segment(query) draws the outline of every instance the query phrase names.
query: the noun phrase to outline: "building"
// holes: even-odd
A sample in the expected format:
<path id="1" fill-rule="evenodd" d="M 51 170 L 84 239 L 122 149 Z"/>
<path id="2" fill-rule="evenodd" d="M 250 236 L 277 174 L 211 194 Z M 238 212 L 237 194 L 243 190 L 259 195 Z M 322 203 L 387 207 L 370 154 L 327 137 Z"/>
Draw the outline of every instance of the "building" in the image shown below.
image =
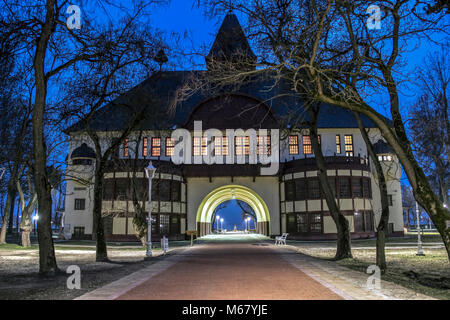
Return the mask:
<path id="1" fill-rule="evenodd" d="M 124 240 L 135 240 L 132 222 L 134 212 L 133 189 L 138 202 L 148 212 L 148 183 L 143 169 L 151 159 L 157 170 L 152 189 L 152 234 L 156 238 L 166 235 L 173 239 L 184 239 L 187 230 L 197 230 L 202 235 L 210 233 L 213 210 L 221 203 L 231 199 L 245 200 L 253 209 L 257 217 L 257 232 L 272 236 L 288 232 L 293 239 L 336 239 L 336 227 L 329 213 L 317 175 L 317 169 L 307 129 L 293 124 L 294 119 L 306 118 L 302 103 L 297 97 L 281 94 L 289 91 L 282 81 L 274 83 L 273 77 L 263 73 L 251 77 L 238 87 L 228 86 L 213 94 L 196 93 L 180 102 L 175 100 L 178 90 L 190 79 L 207 75 L 215 61 L 230 61 L 237 66 L 244 59 L 251 64 L 256 59 L 235 15 L 229 13 L 225 18 L 206 61 L 207 71 L 160 71 L 99 111 L 89 123 L 102 138 L 102 144 L 106 147 L 119 136 L 130 114 L 121 104 L 146 106 L 151 110 L 111 157 L 104 176 L 103 211 L 107 239 Z M 352 238 L 373 237 L 381 213 L 379 192 L 364 142 L 352 112 L 330 105 L 322 105 L 318 123 L 321 147 L 327 164 L 327 172 L 341 210 L 349 220 Z M 67 173 L 67 186 L 65 226 L 73 234 L 73 238 L 92 238 L 93 173 L 95 152 L 93 144 L 84 131 L 82 122 L 65 130 L 70 137 Z M 401 171 L 397 158 L 382 139 L 378 130 L 368 118 L 362 117 L 363 122 L 369 131 L 387 175 L 390 206 L 389 234 L 403 235 L 400 179 Z M 180 131 L 191 134 L 186 140 L 187 152 L 184 163 L 176 164 L 173 160 L 178 148 L 173 134 Z M 270 165 L 277 169 L 268 174 L 263 172 L 267 166 L 251 157 L 259 159 L 270 155 Z M 212 164 L 202 163 L 214 146 L 214 159 L 222 159 Z M 197 135 L 199 123 L 203 129 L 216 133 L 213 137 Z M 260 128 L 267 130 L 268 135 L 261 134 Z"/>

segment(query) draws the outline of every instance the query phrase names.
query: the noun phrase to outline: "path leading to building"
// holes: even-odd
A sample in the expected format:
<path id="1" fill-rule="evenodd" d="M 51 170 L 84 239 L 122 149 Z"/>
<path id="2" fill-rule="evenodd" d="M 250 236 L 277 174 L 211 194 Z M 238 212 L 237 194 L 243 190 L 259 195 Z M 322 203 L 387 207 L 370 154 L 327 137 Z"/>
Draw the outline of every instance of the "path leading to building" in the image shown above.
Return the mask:
<path id="1" fill-rule="evenodd" d="M 418 295 L 400 286 L 382 283 L 387 290 L 370 290 L 366 288 L 367 275 L 338 266 L 334 263 L 311 258 L 296 252 L 295 248 L 288 246 L 274 246 L 273 242 L 262 236 L 233 234 L 229 235 L 204 237 L 195 246 L 168 257 L 146 268 L 85 295 L 79 299 L 113 299 L 126 300 L 130 299 L 171 300 L 183 299 L 196 300 L 278 300 L 282 299 L 301 300 L 317 299 L 321 300 L 362 299 L 422 299 L 428 297 Z"/>

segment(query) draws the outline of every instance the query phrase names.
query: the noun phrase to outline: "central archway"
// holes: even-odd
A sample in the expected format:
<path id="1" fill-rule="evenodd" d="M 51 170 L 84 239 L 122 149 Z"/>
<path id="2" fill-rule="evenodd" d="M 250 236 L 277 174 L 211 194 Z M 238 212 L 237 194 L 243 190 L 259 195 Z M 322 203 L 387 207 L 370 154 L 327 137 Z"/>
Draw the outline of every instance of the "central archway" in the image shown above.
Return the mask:
<path id="1" fill-rule="evenodd" d="M 223 202 L 234 199 L 244 201 L 253 208 L 257 218 L 257 223 L 256 232 L 265 235 L 269 235 L 269 227 L 270 217 L 268 207 L 264 201 L 256 192 L 249 188 L 239 185 L 227 185 L 218 188 L 209 193 L 202 201 L 198 209 L 196 218 L 198 231 L 200 236 L 201 236 L 211 233 L 211 219 L 215 208 Z"/>

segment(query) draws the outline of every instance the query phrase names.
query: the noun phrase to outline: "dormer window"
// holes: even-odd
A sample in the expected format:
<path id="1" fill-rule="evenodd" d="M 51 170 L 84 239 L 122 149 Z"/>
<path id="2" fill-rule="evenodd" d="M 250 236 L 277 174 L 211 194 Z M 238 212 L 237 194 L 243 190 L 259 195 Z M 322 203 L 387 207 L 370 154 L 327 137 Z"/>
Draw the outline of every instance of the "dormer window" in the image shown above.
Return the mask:
<path id="1" fill-rule="evenodd" d="M 130 140 L 126 139 L 125 138 L 124 143 L 123 156 L 126 157 L 130 156 L 129 155 L 129 146 L 128 141 Z"/>
<path id="2" fill-rule="evenodd" d="M 391 155 L 378 155 L 378 160 L 381 162 L 388 162 L 393 161 L 393 156 Z"/>

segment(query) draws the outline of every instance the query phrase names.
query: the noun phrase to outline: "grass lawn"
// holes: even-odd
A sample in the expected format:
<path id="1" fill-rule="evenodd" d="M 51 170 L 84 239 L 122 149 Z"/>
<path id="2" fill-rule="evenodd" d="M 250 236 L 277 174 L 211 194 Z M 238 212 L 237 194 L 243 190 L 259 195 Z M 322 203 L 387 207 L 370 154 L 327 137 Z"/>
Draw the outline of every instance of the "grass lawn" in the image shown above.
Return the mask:
<path id="1" fill-rule="evenodd" d="M 426 256 L 416 256 L 416 249 L 386 249 L 387 266 L 387 270 L 386 274 L 382 276 L 382 280 L 393 282 L 426 295 L 440 299 L 450 300 L 450 266 L 445 249 L 424 249 Z M 375 249 L 367 250 L 353 250 L 353 258 L 337 261 L 338 264 L 365 273 L 368 266 L 375 263 Z M 312 248 L 310 247 L 303 248 L 299 245 L 299 250 L 304 253 L 313 256 L 324 259 L 333 259 L 336 250 Z"/>

